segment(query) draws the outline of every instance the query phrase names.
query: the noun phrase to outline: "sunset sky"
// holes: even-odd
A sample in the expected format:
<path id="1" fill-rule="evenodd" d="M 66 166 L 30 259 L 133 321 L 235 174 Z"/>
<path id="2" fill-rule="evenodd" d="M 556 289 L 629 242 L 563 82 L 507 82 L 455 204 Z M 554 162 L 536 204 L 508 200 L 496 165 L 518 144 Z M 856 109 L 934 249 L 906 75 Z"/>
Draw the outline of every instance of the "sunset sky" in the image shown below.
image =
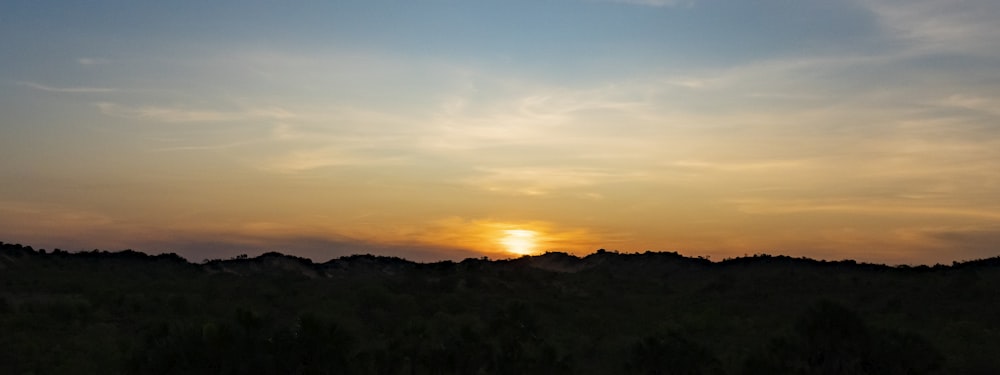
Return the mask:
<path id="1" fill-rule="evenodd" d="M 166 1 L 9 1 L 0 3 L 0 241 L 67 250 L 132 248 L 152 253 L 175 252 L 193 261 L 275 250 L 321 261 L 358 252 L 428 261 L 485 256 L 503 258 L 554 250 L 583 255 L 600 248 L 625 252 L 663 250 L 714 259 L 760 253 L 891 263 L 940 263 L 1000 255 L 1000 0 L 781 0 L 747 1 L 691 0 Z"/>

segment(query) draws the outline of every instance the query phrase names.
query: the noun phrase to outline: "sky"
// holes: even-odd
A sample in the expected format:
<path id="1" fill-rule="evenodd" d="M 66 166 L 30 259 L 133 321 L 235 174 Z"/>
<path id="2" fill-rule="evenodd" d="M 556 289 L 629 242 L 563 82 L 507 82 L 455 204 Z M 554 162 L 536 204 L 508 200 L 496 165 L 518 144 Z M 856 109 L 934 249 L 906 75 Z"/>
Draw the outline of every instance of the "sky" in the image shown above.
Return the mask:
<path id="1" fill-rule="evenodd" d="M 357 252 L 397 256 L 419 261 L 504 258 L 556 250 L 585 256 L 600 248 L 624 252 L 669 251 L 716 260 L 760 253 L 898 264 L 930 264 L 1000 256 L 1000 22 L 1000 2 L 993 0 L 694 0 L 154 1 L 8 1 L 0 8 L 0 241 L 67 250 L 119 249 L 177 253 L 193 261 L 275 251 L 323 261 Z"/>

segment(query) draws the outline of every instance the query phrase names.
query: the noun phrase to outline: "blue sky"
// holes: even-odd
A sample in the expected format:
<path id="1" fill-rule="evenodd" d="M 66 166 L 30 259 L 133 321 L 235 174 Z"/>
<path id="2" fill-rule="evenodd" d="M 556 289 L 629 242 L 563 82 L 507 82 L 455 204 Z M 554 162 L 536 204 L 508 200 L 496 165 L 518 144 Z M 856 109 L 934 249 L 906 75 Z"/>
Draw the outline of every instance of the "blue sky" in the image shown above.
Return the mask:
<path id="1" fill-rule="evenodd" d="M 670 250 L 723 257 L 758 252 L 895 262 L 936 262 L 996 255 L 992 245 L 1000 235 L 1000 111 L 1000 29 L 995 26 L 1000 4 L 989 0 L 687 1 L 627 0 L 271 2 L 6 1 L 0 9 L 0 171 L 11 181 L 0 193 L 0 240 L 63 248 L 122 247 L 175 251 L 193 258 L 280 249 L 321 259 L 370 249 L 428 260 L 484 254 L 503 257 L 510 232 L 534 241 L 533 251 L 556 250 L 584 253 L 600 247 L 627 251 Z"/>

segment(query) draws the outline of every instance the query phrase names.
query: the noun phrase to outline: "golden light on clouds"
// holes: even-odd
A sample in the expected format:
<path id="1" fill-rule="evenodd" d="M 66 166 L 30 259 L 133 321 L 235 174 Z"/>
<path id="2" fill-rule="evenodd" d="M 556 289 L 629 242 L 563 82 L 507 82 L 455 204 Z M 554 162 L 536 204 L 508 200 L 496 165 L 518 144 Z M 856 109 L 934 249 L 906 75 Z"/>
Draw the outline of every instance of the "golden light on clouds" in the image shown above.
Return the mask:
<path id="1" fill-rule="evenodd" d="M 503 236 L 499 242 L 505 247 L 508 252 L 519 255 L 530 255 L 537 251 L 537 244 L 536 240 L 537 232 L 529 230 L 519 229 L 513 229 L 509 230 L 503 230 Z"/>
<path id="2" fill-rule="evenodd" d="M 373 242 L 383 242 L 389 240 L 396 243 L 405 243 L 429 248 L 452 249 L 466 249 L 472 251 L 469 255 L 479 254 L 495 259 L 515 258 L 524 255 L 534 255 L 555 251 L 586 254 L 608 243 L 618 243 L 619 234 L 608 232 L 595 233 L 592 229 L 586 227 L 558 225 L 548 221 L 510 221 L 498 219 L 469 219 L 458 217 L 451 217 L 417 226 L 410 226 L 390 238 L 372 233 L 368 239 Z"/>
<path id="3" fill-rule="evenodd" d="M 51 29 L 49 24 L 107 17 L 100 5 L 69 14 L 39 2 L 20 4 L 0 34 L 0 45 L 47 47 L 0 61 L 0 175 L 9 176 L 0 192 L 0 241 L 68 249 L 119 248 L 177 252 L 194 259 L 275 250 L 324 260 L 353 253 L 376 253 L 426 261 L 472 257 L 507 258 L 556 250 L 583 255 L 600 248 L 624 251 L 666 250 L 721 258 L 759 252 L 881 262 L 931 263 L 994 256 L 1000 231 L 1000 72 L 988 63 L 1000 58 L 997 0 L 968 0 L 955 7 L 944 0 L 811 2 L 734 6 L 757 15 L 732 23 L 728 6 L 643 7 L 671 2 L 654 0 L 546 2 L 538 11 L 577 12 L 553 33 L 548 17 L 522 10 L 529 0 L 469 2 L 458 13 L 450 4 L 421 4 L 427 11 L 385 13 L 368 3 L 322 2 L 312 6 L 234 9 L 234 17 L 202 17 L 200 8 L 175 7 L 170 14 L 136 3 L 128 13 L 135 21 Z M 170 19 L 204 23 L 190 29 L 213 32 L 178 36 L 161 26 Z M 781 14 L 814 15 L 824 26 L 804 30 Z M 515 33 L 497 10 L 523 16 Z M 592 20 L 622 19 L 627 27 L 594 27 Z M 497 43 L 467 43 L 481 32 Z M 110 44 L 103 38 L 113 34 L 126 40 Z M 594 60 L 592 46 L 609 48 Z M 680 16 L 692 22 L 662 22 Z M 524 33 L 546 37 L 524 41 Z M 774 27 L 761 31 L 759 19 Z M 366 14 L 374 22 L 354 22 Z"/>

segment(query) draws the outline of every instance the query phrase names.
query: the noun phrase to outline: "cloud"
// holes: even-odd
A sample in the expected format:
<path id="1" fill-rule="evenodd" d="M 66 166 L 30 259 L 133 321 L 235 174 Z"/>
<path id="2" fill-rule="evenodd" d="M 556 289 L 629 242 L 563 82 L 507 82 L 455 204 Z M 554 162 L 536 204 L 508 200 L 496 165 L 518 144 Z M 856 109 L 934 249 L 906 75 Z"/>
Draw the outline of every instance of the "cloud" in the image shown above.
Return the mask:
<path id="1" fill-rule="evenodd" d="M 131 239 L 133 245 L 158 252 L 175 252 L 192 261 L 216 258 L 226 258 L 245 253 L 251 255 L 272 251 L 306 257 L 319 262 L 342 256 L 368 253 L 389 256 L 397 256 L 416 261 L 458 260 L 486 255 L 492 258 L 506 258 L 517 256 L 508 252 L 502 241 L 508 230 L 529 230 L 536 233 L 534 251 L 590 249 L 595 246 L 595 238 L 600 238 L 601 243 L 614 242 L 614 234 L 599 235 L 582 228 L 562 228 L 547 222 L 465 218 L 456 216 L 430 220 L 420 223 L 393 224 L 379 221 L 377 231 L 343 227 L 331 229 L 315 223 L 300 225 L 267 221 L 232 223 L 224 226 L 211 224 L 188 228 L 177 227 L 170 230 L 161 230 L 156 237 L 143 239 L 139 237 Z"/>
<path id="2" fill-rule="evenodd" d="M 700 89 L 709 87 L 711 84 L 711 82 L 702 79 L 678 77 L 678 78 L 669 79 L 666 81 L 668 84 L 686 88 L 691 89 Z"/>
<path id="3" fill-rule="evenodd" d="M 424 134 L 419 145 L 431 153 L 480 153 L 484 148 L 501 147 L 546 147 L 548 152 L 556 152 L 558 147 L 590 147 L 595 139 L 591 130 L 609 131 L 606 125 L 612 121 L 647 112 L 649 103 L 645 103 L 644 90 L 648 88 L 645 84 L 606 84 L 580 88 L 571 88 L 524 82 L 512 77 L 497 78 L 481 76 L 468 86 L 486 88 L 477 90 L 463 88 L 441 97 L 438 110 L 425 120 L 413 122 L 421 123 Z M 605 138 L 602 143 L 610 140 Z"/>
<path id="4" fill-rule="evenodd" d="M 139 223 L 104 213 L 46 203 L 0 200 L 0 234 L 6 242 L 18 242 L 38 248 L 60 248 L 71 251 L 96 249 L 117 250 L 128 248 L 155 253 L 174 252 L 194 262 L 204 259 L 227 258 L 244 253 L 254 255 L 270 251 L 277 251 L 293 255 L 307 257 L 319 262 L 346 255 L 370 253 L 391 256 L 398 256 L 417 261 L 457 260 L 482 256 L 482 249 L 462 246 L 471 242 L 454 242 L 434 241 L 434 236 L 426 236 L 426 228 L 400 232 L 394 237 L 388 238 L 385 231 L 354 236 L 348 235 L 320 223 L 294 224 L 269 221 L 239 221 L 223 223 L 189 221 L 157 224 L 150 222 Z M 441 229 L 438 224 L 431 227 Z"/>
<path id="5" fill-rule="evenodd" d="M 288 173 L 302 172 L 322 168 L 340 166 L 356 166 L 363 165 L 367 166 L 401 164 L 405 164 L 407 158 L 396 156 L 374 155 L 370 152 L 365 152 L 356 148 L 344 147 L 325 147 L 312 149 L 295 149 L 263 161 L 259 167 L 264 170 Z"/>
<path id="6" fill-rule="evenodd" d="M 138 249 L 155 253 L 172 252 L 182 256 L 192 262 L 199 262 L 205 259 L 226 259 L 242 254 L 253 256 L 272 251 L 308 258 L 317 263 L 325 262 L 340 257 L 358 254 L 375 254 L 383 256 L 395 256 L 418 262 L 431 262 L 479 257 L 482 253 L 468 249 L 439 245 L 394 243 L 381 243 L 359 239 L 322 237 L 307 235 L 292 235 L 277 237 L 228 237 L 223 234 L 212 234 L 196 235 L 188 234 L 170 238 L 142 241 L 134 244 Z"/>
<path id="7" fill-rule="evenodd" d="M 657 7 L 680 6 L 689 6 L 693 4 L 696 0 L 600 0 L 598 1 L 611 2 L 622 3 L 635 5 Z"/>
<path id="8" fill-rule="evenodd" d="M 111 88 L 89 87 L 53 87 L 31 82 L 18 82 L 18 84 L 38 90 L 47 92 L 64 93 L 108 93 L 120 91 L 119 89 Z"/>
<path id="9" fill-rule="evenodd" d="M 71 250 L 100 247 L 121 245 L 113 239 L 127 237 L 121 234 L 134 230 L 135 224 L 131 222 L 118 220 L 114 217 L 103 212 L 84 209 L 52 203 L 27 201 L 0 200 L 0 236 L 6 242 L 20 242 L 40 248 L 60 248 Z"/>
<path id="10" fill-rule="evenodd" d="M 678 167 L 695 169 L 734 172 L 752 172 L 780 170 L 785 173 L 788 169 L 797 169 L 805 167 L 808 163 L 806 160 L 770 160 L 750 162 L 741 161 L 737 162 L 717 162 L 698 160 L 679 160 L 670 164 Z"/>
<path id="11" fill-rule="evenodd" d="M 48 203 L 13 201 L 0 201 L 0 212 L 4 218 L 18 218 L 18 220 L 4 220 L 4 226 L 29 226 L 36 225 L 43 229 L 50 229 L 56 232 L 60 231 L 73 230 L 87 231 L 99 226 L 115 224 L 114 220 L 110 217 L 101 213 L 70 208 Z"/>
<path id="12" fill-rule="evenodd" d="M 986 113 L 991 115 L 1000 116 L 1000 99 L 989 97 L 974 95 L 958 94 L 954 94 L 940 101 L 938 104 L 947 107 L 959 108 Z"/>
<path id="13" fill-rule="evenodd" d="M 979 55 L 983 54 L 996 56 L 999 45 L 996 36 L 1000 29 L 995 21 L 996 15 L 1000 13 L 1000 3 L 992 0 L 964 0 L 950 1 L 928 0 L 864 0 L 860 3 L 868 8 L 880 18 L 886 30 L 905 41 L 912 43 L 916 51 L 927 52 L 959 52 Z"/>
<path id="14" fill-rule="evenodd" d="M 856 198 L 839 200 L 765 199 L 735 199 L 730 201 L 742 212 L 751 214 L 772 215 L 811 213 L 842 213 L 896 217 L 904 216 L 928 218 L 959 218 L 974 219 L 1000 222 L 1000 211 L 987 207 L 924 206 L 910 202 L 875 201 Z"/>
<path id="15" fill-rule="evenodd" d="M 569 228 L 549 222 L 537 220 L 505 220 L 493 218 L 473 218 L 454 216 L 431 221 L 427 224 L 411 228 L 405 235 L 420 242 L 454 244 L 462 247 L 473 248 L 480 254 L 484 254 L 497 258 L 505 258 L 518 256 L 509 252 L 504 240 L 511 231 L 529 231 L 533 233 L 532 252 L 559 251 L 591 251 L 599 244 L 615 242 L 619 235 L 611 233 L 597 233 L 586 228 Z"/>
<path id="16" fill-rule="evenodd" d="M 642 179 L 644 175 L 634 172 L 577 167 L 481 167 L 474 176 L 463 178 L 464 183 L 486 191 L 503 194 L 534 196 L 544 195 L 609 183 L 622 183 Z M 591 198 L 600 197 L 597 193 L 587 192 L 580 195 Z"/>
<path id="17" fill-rule="evenodd" d="M 196 110 L 156 106 L 146 106 L 132 107 L 110 102 L 98 102 L 93 104 L 104 114 L 109 116 L 163 122 L 176 123 L 199 122 L 223 122 L 252 119 L 270 119 L 279 120 L 294 116 L 281 108 L 271 107 L 263 107 L 258 109 L 242 111 Z"/>
<path id="18" fill-rule="evenodd" d="M 94 65 L 107 64 L 111 62 L 109 59 L 97 58 L 83 57 L 76 60 L 78 64 L 85 65 Z"/>
<path id="19" fill-rule="evenodd" d="M 131 107 L 121 105 L 109 102 L 99 102 L 95 104 L 103 114 L 110 116 L 164 122 L 173 122 L 177 123 L 190 122 L 212 122 L 233 121 L 247 118 L 246 113 L 234 112 L 225 112 L 210 110 L 191 110 L 153 106 Z"/>
<path id="20" fill-rule="evenodd" d="M 971 228 L 943 228 L 922 230 L 922 234 L 928 239 L 939 243 L 939 248 L 947 250 L 949 254 L 957 260 L 970 260 L 998 256 L 997 244 L 1000 243 L 1000 227 L 973 227 Z"/>

